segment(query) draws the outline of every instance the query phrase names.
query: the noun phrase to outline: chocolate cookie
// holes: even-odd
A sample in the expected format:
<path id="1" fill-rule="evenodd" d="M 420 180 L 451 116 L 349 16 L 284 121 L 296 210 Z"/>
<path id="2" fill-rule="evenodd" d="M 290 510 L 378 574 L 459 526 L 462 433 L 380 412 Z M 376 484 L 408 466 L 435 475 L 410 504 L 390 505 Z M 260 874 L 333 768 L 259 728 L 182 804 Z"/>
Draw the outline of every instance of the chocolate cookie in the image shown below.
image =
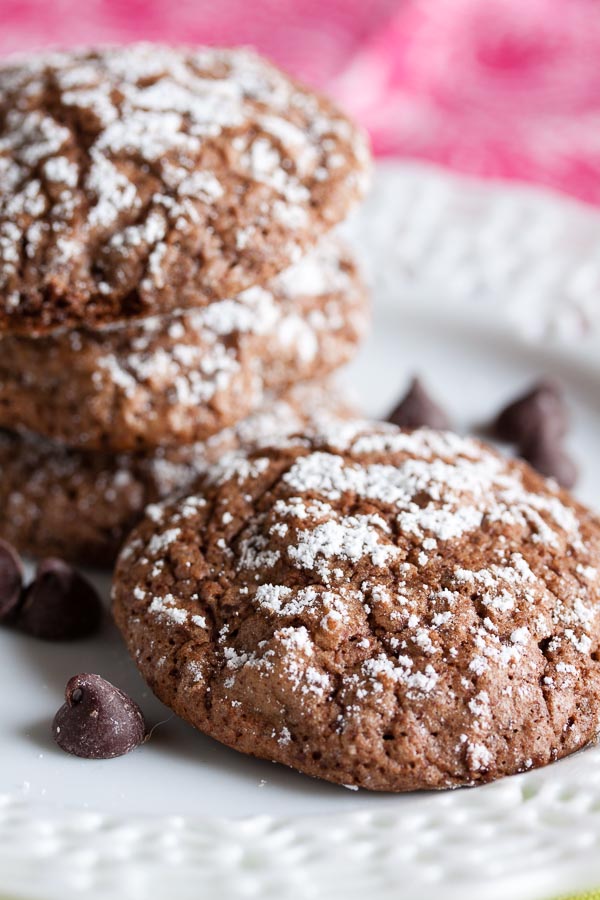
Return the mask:
<path id="1" fill-rule="evenodd" d="M 263 404 L 268 392 L 278 394 L 301 380 L 320 378 L 346 362 L 354 353 L 369 321 L 366 293 L 349 254 L 330 238 L 299 263 L 277 277 L 268 288 L 251 287 L 232 300 L 216 301 L 205 308 L 164 318 L 150 318 L 99 331 L 73 330 L 36 338 L 9 336 L 0 339 L 0 426 L 16 430 L 24 428 L 67 444 L 92 449 L 127 451 L 200 441 L 247 416 Z"/>
<path id="2" fill-rule="evenodd" d="M 309 421 L 321 423 L 351 416 L 352 410 L 339 391 L 330 384 L 302 384 L 280 399 L 272 399 L 260 410 L 231 428 L 223 430 L 205 442 L 183 447 L 157 450 L 153 453 L 111 454 L 71 449 L 33 435 L 20 435 L 0 430 L 0 535 L 26 553 L 36 556 L 56 556 L 76 562 L 104 566 L 111 565 L 123 540 L 142 515 L 145 507 L 175 492 L 188 491 L 207 464 L 239 446 L 253 446 L 271 435 L 280 437 L 306 427 Z"/>
<path id="3" fill-rule="evenodd" d="M 210 468 L 193 496 L 153 507 L 122 550 L 114 582 L 114 615 L 139 668 L 156 694 L 183 718 L 229 746 L 331 781 L 378 790 L 398 791 L 474 784 L 543 765 L 593 742 L 600 728 L 600 521 L 563 491 L 521 462 L 508 460 L 478 441 L 424 429 L 408 433 L 391 426 L 351 422 L 318 437 L 291 439 L 249 453 L 232 453 Z"/>
<path id="4" fill-rule="evenodd" d="M 0 74 L 0 331 L 37 333 L 59 325 L 91 327 L 121 319 L 204 305 L 215 298 L 231 297 L 250 286 L 263 283 L 295 261 L 318 237 L 343 219 L 366 190 L 369 156 L 363 134 L 329 101 L 313 93 L 249 50 L 183 49 L 141 44 L 90 51 L 55 53 L 3 64 Z"/>

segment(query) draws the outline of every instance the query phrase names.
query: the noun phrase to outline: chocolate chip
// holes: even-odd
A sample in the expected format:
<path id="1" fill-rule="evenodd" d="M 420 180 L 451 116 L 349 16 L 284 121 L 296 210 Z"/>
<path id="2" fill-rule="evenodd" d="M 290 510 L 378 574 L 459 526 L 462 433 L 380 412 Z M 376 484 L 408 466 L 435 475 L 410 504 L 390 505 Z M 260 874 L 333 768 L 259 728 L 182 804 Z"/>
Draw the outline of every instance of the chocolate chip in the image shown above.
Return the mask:
<path id="1" fill-rule="evenodd" d="M 80 674 L 71 678 L 66 686 L 64 703 L 55 715 L 52 726 L 53 736 L 56 742 L 65 752 L 88 759 L 108 759 L 126 754 L 141 744 L 146 737 L 146 727 L 143 715 L 137 704 L 122 691 L 98 675 L 94 674 Z"/>
<path id="2" fill-rule="evenodd" d="M 34 581 L 26 590 L 24 600 L 17 619 L 17 626 L 27 633 L 38 638 L 49 640 L 72 640 L 85 637 L 97 631 L 101 624 L 103 613 L 101 601 L 94 587 L 79 573 L 68 564 L 59 559 L 49 558 L 41 561 L 37 569 Z"/>
<path id="3" fill-rule="evenodd" d="M 405 396 L 387 418 L 388 421 L 403 428 L 413 429 L 423 427 L 441 430 L 449 428 L 449 420 L 445 412 L 431 398 L 418 378 L 414 377 Z"/>
<path id="4" fill-rule="evenodd" d="M 10 622 L 15 616 L 22 597 L 23 573 L 23 567 L 21 559 L 15 549 L 8 543 L 0 539 L 0 622 Z"/>
<path id="5" fill-rule="evenodd" d="M 557 382 L 547 379 L 534 385 L 529 391 L 512 402 L 500 412 L 493 426 L 493 433 L 498 439 L 524 447 L 529 442 L 542 432 L 549 437 L 560 439 L 565 435 L 568 425 L 568 416 L 561 387 Z"/>
<path id="6" fill-rule="evenodd" d="M 572 488 L 577 480 L 577 466 L 565 450 L 562 445 L 559 437 L 546 434 L 543 431 L 530 439 L 521 449 L 520 455 L 528 462 L 542 475 L 553 478 L 562 486 L 566 488 Z"/>

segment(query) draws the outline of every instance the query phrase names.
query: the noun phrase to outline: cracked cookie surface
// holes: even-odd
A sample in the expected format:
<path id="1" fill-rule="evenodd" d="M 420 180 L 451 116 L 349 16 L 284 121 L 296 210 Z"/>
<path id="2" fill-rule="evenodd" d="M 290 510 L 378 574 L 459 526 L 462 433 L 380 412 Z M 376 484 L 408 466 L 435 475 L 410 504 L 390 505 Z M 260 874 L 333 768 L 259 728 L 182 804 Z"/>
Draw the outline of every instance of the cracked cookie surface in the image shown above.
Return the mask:
<path id="1" fill-rule="evenodd" d="M 483 782 L 546 764 L 595 740 L 600 719 L 599 603 L 600 521 L 565 492 L 520 462 L 508 460 L 478 441 L 424 429 L 408 433 L 391 426 L 352 422 L 321 434 L 272 442 L 272 446 L 226 456 L 209 469 L 192 497 L 153 507 L 127 542 L 118 562 L 113 591 L 115 617 L 138 667 L 156 694 L 182 717 L 227 745 L 335 782 L 378 790 L 442 788 Z"/>
<path id="2" fill-rule="evenodd" d="M 87 326 L 203 305 L 264 282 L 297 260 L 325 232 L 344 219 L 354 203 L 365 194 L 370 160 L 363 134 L 330 102 L 294 82 L 272 65 L 248 50 L 182 49 L 140 44 L 132 46 L 34 56 L 0 66 L 0 332 L 40 333 L 58 326 Z"/>

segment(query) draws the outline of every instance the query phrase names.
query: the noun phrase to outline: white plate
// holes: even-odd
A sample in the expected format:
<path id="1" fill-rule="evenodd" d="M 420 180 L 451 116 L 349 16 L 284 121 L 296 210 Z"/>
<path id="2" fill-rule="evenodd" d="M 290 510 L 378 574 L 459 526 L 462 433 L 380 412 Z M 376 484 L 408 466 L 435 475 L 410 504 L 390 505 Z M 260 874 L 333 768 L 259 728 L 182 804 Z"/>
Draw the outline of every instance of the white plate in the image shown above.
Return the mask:
<path id="1" fill-rule="evenodd" d="M 0 633 L 0 792 L 0 891 L 42 900 L 79 894 L 86 897 L 269 898 L 436 898 L 538 900 L 568 890 L 600 885 L 600 748 L 594 748 L 556 765 L 481 788 L 436 794 L 396 796 L 347 791 L 229 751 L 174 718 L 145 688 L 114 629 L 108 626 L 100 638 L 70 646 L 44 644 L 7 632 Z M 595 261 L 600 215 L 575 204 L 534 191 L 473 183 L 423 167 L 382 167 L 373 196 L 352 229 L 370 270 L 375 292 L 375 332 L 346 376 L 370 414 L 380 415 L 396 401 L 410 373 L 420 372 L 463 429 L 485 420 L 511 395 L 541 373 L 551 371 L 565 381 L 573 411 L 572 448 L 583 468 L 578 493 L 588 504 L 600 506 L 600 339 L 598 335 L 600 272 Z M 69 677 L 79 671 L 98 672 L 133 694 L 156 727 L 150 743 L 125 758 L 103 762 L 82 761 L 63 754 L 50 739 L 50 723 Z"/>

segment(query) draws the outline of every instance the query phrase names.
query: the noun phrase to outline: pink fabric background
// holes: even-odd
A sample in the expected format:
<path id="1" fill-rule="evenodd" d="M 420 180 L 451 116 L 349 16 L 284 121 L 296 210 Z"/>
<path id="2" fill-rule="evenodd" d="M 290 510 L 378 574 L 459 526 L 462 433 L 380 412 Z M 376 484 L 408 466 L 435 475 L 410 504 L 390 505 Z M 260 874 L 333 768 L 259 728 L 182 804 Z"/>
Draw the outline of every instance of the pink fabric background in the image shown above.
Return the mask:
<path id="1" fill-rule="evenodd" d="M 472 174 L 523 179 L 555 187 L 592 203 L 600 203 L 600 5 L 597 0 L 0 0 L 0 55 L 43 46 L 143 39 L 193 43 L 250 43 L 305 80 L 330 92 L 370 130 L 376 152 L 432 160 Z"/>

